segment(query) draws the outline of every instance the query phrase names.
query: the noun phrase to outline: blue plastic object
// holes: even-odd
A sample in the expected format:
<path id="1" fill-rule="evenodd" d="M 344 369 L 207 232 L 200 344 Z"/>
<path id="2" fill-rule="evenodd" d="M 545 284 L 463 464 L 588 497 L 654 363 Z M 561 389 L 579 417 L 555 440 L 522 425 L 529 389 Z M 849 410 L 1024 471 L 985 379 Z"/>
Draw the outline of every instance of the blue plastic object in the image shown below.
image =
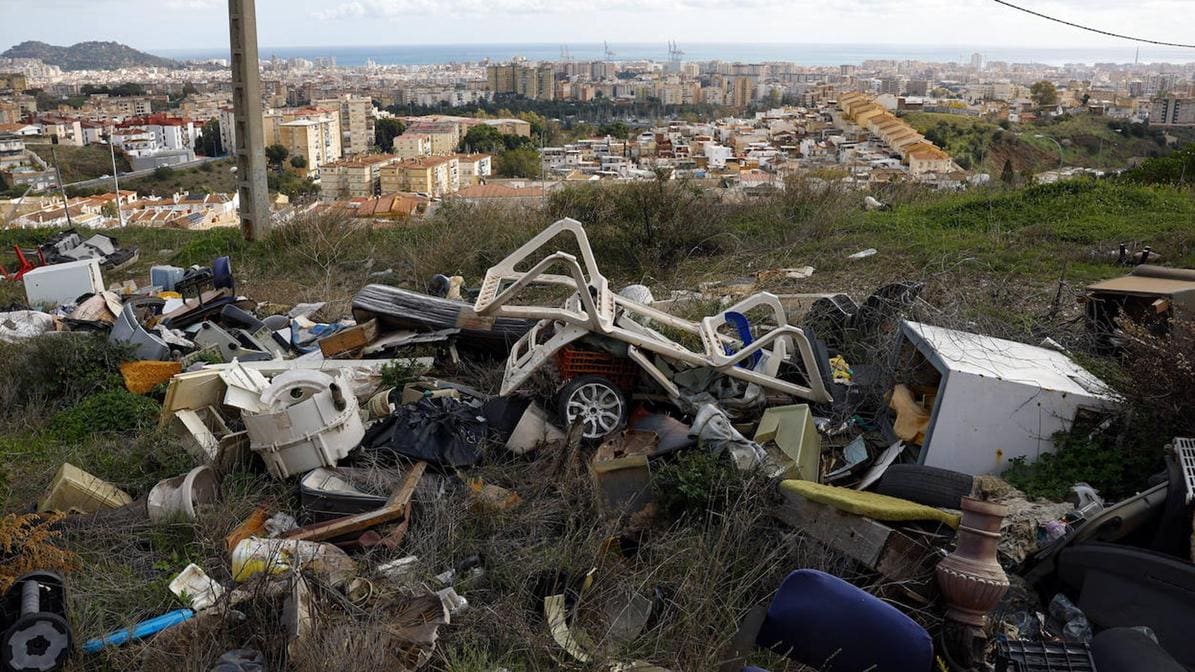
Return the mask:
<path id="1" fill-rule="evenodd" d="M 108 646 L 118 646 L 126 643 L 134 639 L 140 639 L 157 633 L 186 621 L 194 616 L 194 612 L 190 609 L 178 609 L 137 624 L 131 628 L 112 632 L 100 638 L 92 639 L 83 644 L 82 651 L 89 654 L 95 653 Z"/>
<path id="2" fill-rule="evenodd" d="M 745 315 L 741 313 L 733 311 L 727 311 L 724 315 L 725 320 L 734 326 L 742 343 L 743 348 L 747 347 L 753 342 L 753 338 L 750 327 L 750 323 Z M 751 370 L 757 365 L 762 357 L 761 351 L 756 351 L 750 356 Z M 727 355 L 733 354 L 733 351 L 727 345 L 726 350 Z"/>
<path id="3" fill-rule="evenodd" d="M 182 280 L 185 274 L 185 269 L 176 266 L 164 265 L 155 265 L 150 268 L 150 284 L 157 287 L 161 287 L 165 291 L 173 291 L 177 283 Z"/>
<path id="4" fill-rule="evenodd" d="M 925 672 L 933 668 L 933 642 L 925 629 L 891 605 L 837 577 L 813 570 L 798 570 L 786 577 L 773 600 L 756 640 L 758 646 L 770 648 L 798 662 L 820 669 L 831 669 L 835 672 Z"/>
<path id="5" fill-rule="evenodd" d="M 212 265 L 212 270 L 213 286 L 218 289 L 223 288 L 234 289 L 234 282 L 232 274 L 230 257 L 226 256 L 215 258 Z"/>

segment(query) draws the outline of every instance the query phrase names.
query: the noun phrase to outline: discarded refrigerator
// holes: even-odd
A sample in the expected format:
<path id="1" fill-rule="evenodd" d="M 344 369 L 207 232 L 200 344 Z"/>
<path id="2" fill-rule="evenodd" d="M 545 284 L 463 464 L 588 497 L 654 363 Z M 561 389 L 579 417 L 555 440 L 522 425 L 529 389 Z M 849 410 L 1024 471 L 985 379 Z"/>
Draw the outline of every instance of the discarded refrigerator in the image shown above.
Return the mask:
<path id="1" fill-rule="evenodd" d="M 1058 351 L 1007 340 L 902 320 L 895 365 L 897 381 L 918 392 L 929 414 L 919 459 L 924 464 L 975 475 L 1002 473 L 1016 457 L 1031 461 L 1054 450 L 1053 435 L 1070 429 L 1075 422 L 1097 424 L 1105 413 L 1120 402 L 1105 383 Z"/>

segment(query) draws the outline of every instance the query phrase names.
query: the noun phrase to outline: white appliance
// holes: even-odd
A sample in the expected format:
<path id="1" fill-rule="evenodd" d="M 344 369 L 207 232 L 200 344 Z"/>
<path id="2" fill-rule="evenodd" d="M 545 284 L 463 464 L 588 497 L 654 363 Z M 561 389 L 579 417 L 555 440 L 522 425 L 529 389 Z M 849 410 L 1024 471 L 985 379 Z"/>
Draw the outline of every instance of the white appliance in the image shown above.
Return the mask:
<path id="1" fill-rule="evenodd" d="M 1105 414 L 1121 402 L 1107 385 L 1061 352 L 1016 342 L 907 321 L 901 323 L 902 351 L 909 355 L 907 346 L 911 344 L 940 377 L 919 461 L 927 465 L 975 475 L 1002 473 L 1012 459 L 1023 457 L 1029 462 L 1054 449 L 1053 434 L 1070 429 L 1077 416 L 1090 412 L 1094 418 Z"/>
<path id="2" fill-rule="evenodd" d="M 27 272 L 23 277 L 28 302 L 32 307 L 44 304 L 54 305 L 75 303 L 76 299 L 85 294 L 103 292 L 104 286 L 98 259 L 86 259 L 77 261 L 39 267 Z"/>

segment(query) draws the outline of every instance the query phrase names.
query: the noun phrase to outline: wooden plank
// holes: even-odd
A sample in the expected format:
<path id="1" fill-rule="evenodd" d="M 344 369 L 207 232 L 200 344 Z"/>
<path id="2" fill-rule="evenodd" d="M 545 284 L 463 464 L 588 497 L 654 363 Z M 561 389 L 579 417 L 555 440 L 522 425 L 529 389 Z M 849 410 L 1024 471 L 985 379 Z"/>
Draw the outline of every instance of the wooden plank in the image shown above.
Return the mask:
<path id="1" fill-rule="evenodd" d="M 321 351 L 325 357 L 330 358 L 360 350 L 377 339 L 378 330 L 377 321 L 372 319 L 366 322 L 341 330 L 318 341 Z"/>
<path id="2" fill-rule="evenodd" d="M 409 528 L 411 518 L 409 505 L 406 510 L 406 514 L 400 523 L 395 526 L 386 536 L 382 538 L 380 543 L 389 550 L 394 551 L 400 547 L 405 536 Z"/>
<path id="3" fill-rule="evenodd" d="M 829 505 L 813 502 L 792 493 L 784 493 L 785 502 L 775 513 L 776 517 L 839 552 L 861 563 L 891 580 L 899 582 L 919 582 L 932 575 L 934 555 L 925 542 L 875 520 L 840 511 Z M 924 590 L 913 590 L 915 594 L 924 597 Z"/>
<path id="4" fill-rule="evenodd" d="M 886 525 L 870 519 L 840 511 L 828 505 L 809 501 L 797 495 L 785 493 L 785 502 L 776 513 L 780 519 L 821 542 L 873 569 L 877 567 L 889 538 L 895 531 Z"/>
<path id="5" fill-rule="evenodd" d="M 415 464 L 405 478 L 399 489 L 394 492 L 385 505 L 373 511 L 343 517 L 291 530 L 281 536 L 285 538 L 312 541 L 323 541 L 362 531 L 403 517 L 417 485 L 427 466 L 425 462 L 420 461 Z"/>

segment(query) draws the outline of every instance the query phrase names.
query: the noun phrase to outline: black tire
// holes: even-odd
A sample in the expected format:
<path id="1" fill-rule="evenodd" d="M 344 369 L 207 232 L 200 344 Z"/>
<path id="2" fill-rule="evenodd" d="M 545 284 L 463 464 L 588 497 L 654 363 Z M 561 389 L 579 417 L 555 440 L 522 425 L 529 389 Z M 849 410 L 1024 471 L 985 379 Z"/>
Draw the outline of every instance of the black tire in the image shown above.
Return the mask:
<path id="1" fill-rule="evenodd" d="M 949 470 L 929 466 L 913 464 L 896 464 L 889 467 L 884 473 L 876 488 L 878 493 L 911 501 L 930 506 L 954 509 L 960 508 L 962 497 L 971 495 L 974 480 L 973 476 Z"/>
<path id="2" fill-rule="evenodd" d="M 567 382 L 557 394 L 557 405 L 561 421 L 567 428 L 583 412 L 589 413 L 584 420 L 585 426 L 582 436 L 588 440 L 596 440 L 612 434 L 626 425 L 629 415 L 629 408 L 625 395 L 613 381 L 603 376 L 590 374 L 576 377 Z M 593 408 L 592 412 L 588 412 L 587 406 Z"/>

